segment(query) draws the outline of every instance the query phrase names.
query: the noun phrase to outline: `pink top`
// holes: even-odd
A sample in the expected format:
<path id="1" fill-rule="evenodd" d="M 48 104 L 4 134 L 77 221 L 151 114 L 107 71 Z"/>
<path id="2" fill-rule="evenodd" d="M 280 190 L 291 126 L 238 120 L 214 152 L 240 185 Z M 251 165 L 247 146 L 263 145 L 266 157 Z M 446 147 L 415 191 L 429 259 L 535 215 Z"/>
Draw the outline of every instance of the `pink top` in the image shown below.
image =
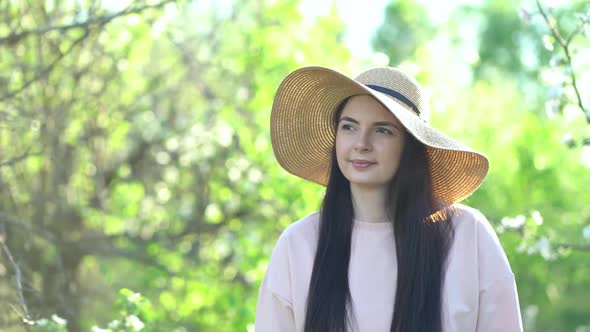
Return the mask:
<path id="1" fill-rule="evenodd" d="M 443 330 L 447 332 L 454 331 L 466 332 L 471 331 L 523 331 L 515 280 L 506 256 L 494 231 L 487 220 L 478 210 L 457 203 L 458 213 L 453 220 L 455 227 L 455 239 L 449 255 L 443 293 Z M 316 212 L 290 225 L 281 235 L 272 254 L 266 274 L 260 287 L 256 311 L 255 332 L 277 331 L 303 331 L 306 303 L 318 236 L 319 214 Z M 349 270 L 349 285 L 358 326 L 351 327 L 351 331 L 389 331 L 393 312 L 397 274 L 393 227 L 390 223 L 372 223 L 355 220 L 352 238 L 352 246 Z"/>

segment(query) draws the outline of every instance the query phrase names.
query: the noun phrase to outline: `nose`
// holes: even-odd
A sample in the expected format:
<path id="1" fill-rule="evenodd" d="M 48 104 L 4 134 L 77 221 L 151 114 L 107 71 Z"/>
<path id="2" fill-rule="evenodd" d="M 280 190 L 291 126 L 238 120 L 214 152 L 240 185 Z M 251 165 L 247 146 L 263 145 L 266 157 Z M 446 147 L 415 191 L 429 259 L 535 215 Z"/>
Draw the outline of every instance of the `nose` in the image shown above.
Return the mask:
<path id="1" fill-rule="evenodd" d="M 354 146 L 355 150 L 360 151 L 368 151 L 372 149 L 372 146 L 370 138 L 370 133 L 367 129 L 366 131 L 359 132 L 359 134 L 356 139 L 355 145 Z"/>

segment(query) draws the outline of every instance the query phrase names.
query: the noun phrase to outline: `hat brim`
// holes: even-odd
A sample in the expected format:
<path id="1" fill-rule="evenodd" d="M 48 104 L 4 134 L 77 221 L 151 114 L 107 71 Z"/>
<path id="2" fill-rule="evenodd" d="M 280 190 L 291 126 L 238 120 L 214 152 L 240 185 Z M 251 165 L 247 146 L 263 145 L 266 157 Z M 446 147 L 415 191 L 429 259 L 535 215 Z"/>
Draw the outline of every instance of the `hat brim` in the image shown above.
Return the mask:
<path id="1" fill-rule="evenodd" d="M 371 95 L 384 105 L 416 139 L 427 146 L 427 152 L 435 197 L 450 202 L 458 202 L 469 196 L 479 187 L 486 175 L 489 167 L 488 159 L 482 154 L 451 138 L 432 127 L 417 115 L 411 108 L 388 95 L 375 90 L 332 69 L 321 67 L 303 67 L 289 74 L 280 85 L 274 99 L 271 115 L 271 138 L 273 150 L 277 160 L 284 169 L 297 176 L 324 186 L 327 184 L 330 172 L 333 146 L 335 139 L 334 113 L 345 98 L 357 95 Z"/>

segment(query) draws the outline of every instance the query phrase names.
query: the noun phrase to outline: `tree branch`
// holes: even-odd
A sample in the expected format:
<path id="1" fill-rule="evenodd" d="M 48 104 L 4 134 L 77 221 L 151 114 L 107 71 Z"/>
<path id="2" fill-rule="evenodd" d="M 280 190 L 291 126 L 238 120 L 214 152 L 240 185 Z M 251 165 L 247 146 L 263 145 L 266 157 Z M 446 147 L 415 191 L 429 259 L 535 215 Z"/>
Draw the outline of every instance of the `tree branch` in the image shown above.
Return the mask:
<path id="1" fill-rule="evenodd" d="M 57 64 L 67 55 L 73 50 L 75 46 L 82 42 L 89 34 L 91 30 L 86 30 L 84 34 L 73 42 L 65 52 L 59 54 L 57 58 L 45 68 L 39 72 L 32 78 L 24 83 L 21 87 L 9 92 L 1 97 L 0 102 L 15 96 L 26 89 L 33 83 L 38 80 L 50 73 Z"/>
<path id="2" fill-rule="evenodd" d="M 178 274 L 171 270 L 165 265 L 156 260 L 155 258 L 150 256 L 143 253 L 116 247 L 109 247 L 111 248 L 104 247 L 106 248 L 95 249 L 91 249 L 87 254 L 92 254 L 97 256 L 110 257 L 121 257 L 129 259 L 145 265 L 154 267 L 164 272 L 170 276 L 175 276 Z"/>
<path id="3" fill-rule="evenodd" d="M 547 13 L 541 4 L 540 0 L 536 0 L 537 8 L 550 30 L 552 35 L 563 50 L 565 56 L 566 64 L 569 70 L 567 72 L 570 77 L 573 88 L 576 95 L 577 103 L 578 106 L 584 115 L 589 125 L 590 123 L 590 112 L 584 107 L 579 89 L 578 90 L 576 75 L 573 69 L 573 62 L 570 50 L 570 44 L 574 37 L 576 35 L 581 32 L 583 25 L 580 25 L 567 39 L 567 40 L 562 37 L 555 23 L 552 23 Z"/>
<path id="4" fill-rule="evenodd" d="M 31 318 L 29 312 L 23 293 L 22 280 L 21 271 L 19 266 L 14 259 L 8 247 L 5 242 L 5 233 L 3 232 L 0 236 L 0 245 L 5 255 L 7 256 L 14 271 L 15 277 L 16 290 L 19 303 L 24 315 L 23 320 L 27 321 L 31 321 Z"/>
<path id="5" fill-rule="evenodd" d="M 579 244 L 565 243 L 560 243 L 555 246 L 561 249 L 569 249 L 583 251 L 589 251 L 590 253 L 590 245 Z"/>
<path id="6" fill-rule="evenodd" d="M 9 223 L 25 230 L 30 234 L 35 234 L 41 238 L 51 243 L 56 243 L 57 241 L 56 237 L 48 230 L 41 227 L 41 225 L 37 225 L 33 226 L 25 222 L 20 221 L 4 213 L 0 212 L 0 231 L 3 235 L 5 232 L 5 226 L 4 228 L 5 223 Z"/>
<path id="7" fill-rule="evenodd" d="M 121 257 L 129 259 L 145 265 L 154 267 L 162 271 L 171 276 L 177 275 L 177 273 L 171 270 L 165 265 L 160 262 L 155 258 L 139 250 L 134 250 L 124 249 L 115 245 L 113 242 L 114 237 L 105 236 L 104 234 L 88 234 L 72 245 L 81 250 L 82 255 L 93 255 L 107 257 Z M 135 238 L 125 234 L 122 238 L 138 243 L 140 241 L 134 241 Z M 148 243 L 150 241 L 141 241 L 140 247 Z"/>
<path id="8" fill-rule="evenodd" d="M 30 156 L 38 155 L 41 153 L 29 153 L 30 149 L 30 146 L 24 153 L 19 156 L 13 158 L 5 161 L 0 161 L 0 167 L 11 166 L 29 157 Z"/>
<path id="9" fill-rule="evenodd" d="M 102 26 L 119 17 L 127 15 L 140 13 L 148 9 L 152 9 L 161 7 L 177 0 L 164 0 L 156 4 L 139 6 L 131 6 L 119 12 L 110 15 L 95 17 L 83 22 L 79 22 L 66 25 L 56 26 L 52 26 L 24 31 L 16 34 L 12 34 L 4 37 L 0 37 L 0 46 L 4 43 L 13 44 L 30 35 L 43 35 L 51 31 L 60 31 L 61 33 L 76 28 L 81 28 L 85 30 L 85 33 L 74 41 L 65 52 L 61 53 L 51 64 L 39 72 L 32 78 L 24 83 L 21 87 L 7 93 L 0 98 L 1 101 L 11 98 L 23 91 L 36 81 L 48 75 L 61 60 L 73 50 L 75 46 L 82 42 L 90 33 L 91 29 L 95 26 Z"/>
<path id="10" fill-rule="evenodd" d="M 57 31 L 64 32 L 71 29 L 80 28 L 89 29 L 94 26 L 100 26 L 110 22 L 116 18 L 127 15 L 139 13 L 148 9 L 160 8 L 161 7 L 168 3 L 174 2 L 177 0 L 165 0 L 155 4 L 139 6 L 131 6 L 119 12 L 113 13 L 114 14 L 95 17 L 82 22 L 77 22 L 64 25 L 53 26 L 49 26 L 35 29 L 27 30 L 17 33 L 13 33 L 3 37 L 0 37 L 0 44 L 13 44 L 30 35 L 43 35 L 52 31 Z"/>

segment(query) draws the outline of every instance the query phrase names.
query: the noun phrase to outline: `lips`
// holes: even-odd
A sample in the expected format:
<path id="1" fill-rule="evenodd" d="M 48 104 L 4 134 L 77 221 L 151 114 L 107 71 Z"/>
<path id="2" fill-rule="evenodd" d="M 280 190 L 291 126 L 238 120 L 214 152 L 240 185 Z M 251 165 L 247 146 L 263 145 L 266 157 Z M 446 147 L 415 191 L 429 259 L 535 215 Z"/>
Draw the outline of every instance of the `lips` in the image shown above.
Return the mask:
<path id="1" fill-rule="evenodd" d="M 376 163 L 364 160 L 352 160 L 352 165 L 356 168 L 366 168 Z"/>

